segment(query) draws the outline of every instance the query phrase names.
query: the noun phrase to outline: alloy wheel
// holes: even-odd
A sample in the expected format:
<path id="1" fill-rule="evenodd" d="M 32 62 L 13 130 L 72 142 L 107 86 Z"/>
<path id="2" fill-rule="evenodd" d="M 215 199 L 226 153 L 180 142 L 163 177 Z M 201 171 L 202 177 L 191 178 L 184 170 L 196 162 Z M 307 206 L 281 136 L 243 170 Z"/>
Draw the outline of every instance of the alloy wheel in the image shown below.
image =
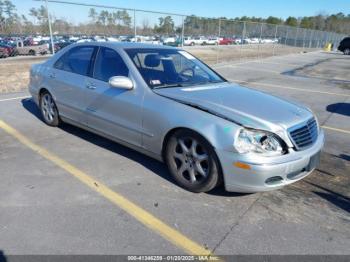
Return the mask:
<path id="1" fill-rule="evenodd" d="M 42 114 L 46 121 L 50 123 L 51 123 L 54 121 L 55 115 L 55 105 L 53 100 L 50 94 L 47 93 L 43 95 L 41 99 L 41 106 Z"/>
<path id="2" fill-rule="evenodd" d="M 193 184 L 202 182 L 208 176 L 209 172 L 209 156 L 205 149 L 198 141 L 190 137 L 185 138 L 178 138 L 177 143 L 172 154 L 172 156 L 176 164 L 176 169 L 177 174 L 185 179 L 189 182 Z"/>

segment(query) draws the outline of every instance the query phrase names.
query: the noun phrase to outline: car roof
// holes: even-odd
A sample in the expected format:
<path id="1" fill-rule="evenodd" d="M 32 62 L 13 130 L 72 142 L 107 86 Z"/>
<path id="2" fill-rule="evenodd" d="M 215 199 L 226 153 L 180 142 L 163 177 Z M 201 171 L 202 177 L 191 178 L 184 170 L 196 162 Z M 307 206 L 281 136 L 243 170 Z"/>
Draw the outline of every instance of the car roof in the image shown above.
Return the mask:
<path id="1" fill-rule="evenodd" d="M 79 46 L 83 45 L 92 46 L 90 45 L 97 46 L 101 46 L 113 48 L 126 49 L 130 48 L 147 49 L 177 49 L 177 48 L 169 46 L 160 45 L 152 44 L 141 43 L 129 42 L 101 42 L 94 41 L 90 42 L 75 43 L 72 45 Z"/>

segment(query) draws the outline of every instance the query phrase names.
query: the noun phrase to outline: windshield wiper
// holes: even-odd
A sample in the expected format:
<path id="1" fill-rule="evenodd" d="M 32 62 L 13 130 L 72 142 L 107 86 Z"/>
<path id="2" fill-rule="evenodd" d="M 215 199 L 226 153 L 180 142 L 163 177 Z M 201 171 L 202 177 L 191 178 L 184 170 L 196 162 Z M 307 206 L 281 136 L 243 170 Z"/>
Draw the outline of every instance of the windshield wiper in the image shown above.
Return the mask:
<path id="1" fill-rule="evenodd" d="M 169 88 L 176 87 L 183 87 L 183 85 L 179 83 L 174 83 L 176 84 L 167 84 L 156 86 L 153 87 L 153 89 Z"/>

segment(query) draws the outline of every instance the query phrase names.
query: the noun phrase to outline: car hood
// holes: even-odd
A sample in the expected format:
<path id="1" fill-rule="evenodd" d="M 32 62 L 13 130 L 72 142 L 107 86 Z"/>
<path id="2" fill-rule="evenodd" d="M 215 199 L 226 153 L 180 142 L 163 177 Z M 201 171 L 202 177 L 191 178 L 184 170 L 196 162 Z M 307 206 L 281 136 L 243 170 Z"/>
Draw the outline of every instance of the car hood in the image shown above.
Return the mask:
<path id="1" fill-rule="evenodd" d="M 177 101 L 203 110 L 230 120 L 238 124 L 248 127 L 262 129 L 269 129 L 274 130 L 283 128 L 286 129 L 299 123 L 312 118 L 312 112 L 306 108 L 294 102 L 289 101 L 267 94 L 263 92 L 248 88 L 236 84 L 224 82 L 226 83 L 177 88 L 169 88 L 155 89 L 154 92 L 160 95 Z"/>

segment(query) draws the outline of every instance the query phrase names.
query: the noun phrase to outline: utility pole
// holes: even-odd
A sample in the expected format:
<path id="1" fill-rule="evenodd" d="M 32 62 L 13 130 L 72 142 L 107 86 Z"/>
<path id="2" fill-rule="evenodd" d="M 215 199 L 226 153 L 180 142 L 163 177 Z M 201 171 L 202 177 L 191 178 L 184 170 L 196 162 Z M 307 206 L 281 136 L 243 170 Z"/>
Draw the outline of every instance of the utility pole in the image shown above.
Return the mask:
<path id="1" fill-rule="evenodd" d="M 136 9 L 134 9 L 134 14 L 133 12 L 134 20 L 134 36 L 135 42 L 137 42 L 136 39 L 137 32 L 136 25 Z"/>
<path id="2" fill-rule="evenodd" d="M 49 27 L 49 31 L 50 35 L 51 43 L 52 54 L 55 54 L 54 46 L 53 37 L 51 25 L 51 21 L 49 13 L 48 5 L 48 1 L 46 0 L 45 0 L 46 6 L 47 15 Z"/>
<path id="3" fill-rule="evenodd" d="M 181 40 L 181 47 L 185 46 L 184 45 L 184 26 L 185 28 L 184 21 L 184 16 L 182 16 L 182 25 Z"/>

